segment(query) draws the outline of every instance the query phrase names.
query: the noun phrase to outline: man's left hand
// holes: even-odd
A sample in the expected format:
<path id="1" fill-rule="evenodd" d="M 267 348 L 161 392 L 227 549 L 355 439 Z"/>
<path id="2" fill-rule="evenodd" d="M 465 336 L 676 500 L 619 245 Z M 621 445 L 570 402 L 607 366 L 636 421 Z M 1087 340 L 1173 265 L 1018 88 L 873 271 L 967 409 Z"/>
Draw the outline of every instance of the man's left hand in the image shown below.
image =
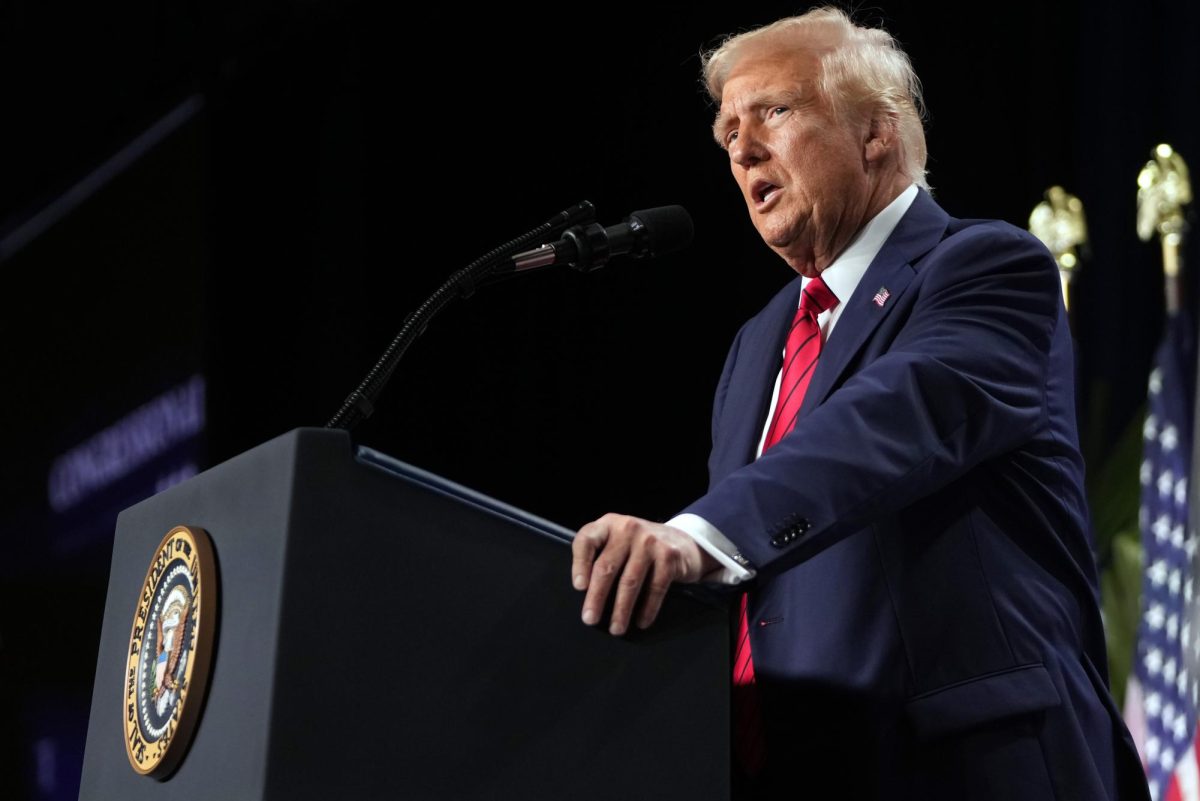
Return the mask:
<path id="1" fill-rule="evenodd" d="M 698 546 L 692 538 L 677 528 L 625 515 L 609 514 L 582 527 L 574 538 L 572 573 L 574 588 L 587 591 L 582 612 L 582 621 L 590 626 L 598 622 L 614 584 L 617 588 L 609 630 L 612 635 L 625 634 L 637 605 L 637 626 L 644 629 L 653 624 L 671 583 L 692 583 L 719 566 L 714 558 Z"/>

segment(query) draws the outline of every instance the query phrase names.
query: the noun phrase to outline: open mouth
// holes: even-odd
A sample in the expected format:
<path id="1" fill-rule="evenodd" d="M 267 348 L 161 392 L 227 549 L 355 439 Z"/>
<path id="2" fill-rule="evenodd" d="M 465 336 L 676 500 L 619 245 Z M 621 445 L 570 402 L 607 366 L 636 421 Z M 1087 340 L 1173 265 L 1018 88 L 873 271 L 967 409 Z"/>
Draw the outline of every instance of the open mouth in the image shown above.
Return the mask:
<path id="1" fill-rule="evenodd" d="M 753 183 L 751 190 L 751 195 L 756 205 L 762 205 L 769 201 L 782 188 L 768 181 L 760 180 Z"/>

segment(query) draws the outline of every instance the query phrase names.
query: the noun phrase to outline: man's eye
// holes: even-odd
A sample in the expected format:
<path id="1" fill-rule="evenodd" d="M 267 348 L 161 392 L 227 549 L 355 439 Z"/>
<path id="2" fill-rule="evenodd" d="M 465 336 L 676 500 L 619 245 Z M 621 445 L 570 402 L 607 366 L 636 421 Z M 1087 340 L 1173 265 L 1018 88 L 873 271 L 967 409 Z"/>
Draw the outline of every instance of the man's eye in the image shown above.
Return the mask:
<path id="1" fill-rule="evenodd" d="M 788 108 L 784 106 L 776 106 L 771 109 L 771 114 L 777 116 L 787 112 Z"/>
<path id="2" fill-rule="evenodd" d="M 738 133 L 736 130 L 729 132 L 726 136 L 726 144 L 728 145 L 733 143 L 737 139 Z"/>

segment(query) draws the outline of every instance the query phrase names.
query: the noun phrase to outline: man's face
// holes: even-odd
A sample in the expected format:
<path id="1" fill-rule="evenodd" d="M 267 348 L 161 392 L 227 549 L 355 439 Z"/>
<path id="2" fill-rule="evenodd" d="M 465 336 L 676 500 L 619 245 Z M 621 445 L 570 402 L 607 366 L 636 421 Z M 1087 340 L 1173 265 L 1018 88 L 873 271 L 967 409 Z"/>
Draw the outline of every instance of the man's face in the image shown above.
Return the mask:
<path id="1" fill-rule="evenodd" d="M 765 242 L 801 274 L 814 277 L 834 259 L 872 215 L 872 193 L 876 189 L 866 156 L 871 123 L 854 115 L 836 121 L 828 100 L 818 95 L 816 85 L 819 67 L 816 57 L 805 52 L 746 54 L 733 68 L 724 84 L 715 132 L 729 154 L 732 173 L 743 194 L 752 221 Z"/>

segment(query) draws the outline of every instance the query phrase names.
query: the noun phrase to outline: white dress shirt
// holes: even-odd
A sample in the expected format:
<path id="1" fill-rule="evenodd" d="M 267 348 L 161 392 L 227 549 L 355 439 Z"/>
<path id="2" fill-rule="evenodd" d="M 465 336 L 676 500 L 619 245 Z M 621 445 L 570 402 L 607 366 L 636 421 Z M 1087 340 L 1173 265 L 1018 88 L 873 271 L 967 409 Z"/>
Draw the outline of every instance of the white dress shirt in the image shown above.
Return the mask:
<path id="1" fill-rule="evenodd" d="M 919 192 L 915 184 L 907 188 L 863 227 L 842 253 L 820 274 L 826 285 L 840 301 L 836 306 L 821 313 L 817 318 L 824 340 L 828 340 L 848 300 L 856 289 L 866 271 Z M 731 584 L 739 583 L 756 575 L 753 568 L 746 566 L 738 554 L 737 547 L 705 519 L 693 514 L 681 514 L 669 520 L 666 524 L 683 530 L 719 563 L 720 567 L 704 576 L 703 580 Z M 767 416 L 756 452 L 756 457 L 761 455 L 778 396 L 782 374 L 782 366 L 776 378 Z M 801 290 L 811 279 L 803 278 Z"/>

